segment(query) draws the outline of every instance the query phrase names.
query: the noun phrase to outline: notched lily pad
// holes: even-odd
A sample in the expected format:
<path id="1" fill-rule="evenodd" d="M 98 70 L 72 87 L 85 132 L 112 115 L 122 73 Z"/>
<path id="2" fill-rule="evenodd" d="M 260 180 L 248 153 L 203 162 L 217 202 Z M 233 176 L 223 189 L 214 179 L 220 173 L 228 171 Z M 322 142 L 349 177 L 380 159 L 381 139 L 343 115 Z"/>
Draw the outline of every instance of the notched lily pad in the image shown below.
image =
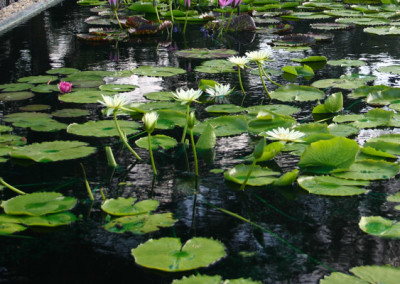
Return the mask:
<path id="1" fill-rule="evenodd" d="M 398 174 L 400 170 L 400 166 L 394 163 L 389 162 L 380 160 L 376 161 L 376 160 L 367 159 L 367 160 L 358 161 L 351 165 L 347 170 L 343 170 L 339 169 L 330 173 L 337 177 L 347 179 L 356 180 L 378 180 L 389 179 L 393 177 Z"/>
<path id="2" fill-rule="evenodd" d="M 277 172 L 265 167 L 263 167 L 256 165 L 249 178 L 246 185 L 253 186 L 262 186 L 270 184 L 277 180 L 277 175 L 280 175 L 280 172 Z M 224 173 L 225 179 L 239 184 L 243 184 L 251 167 L 250 165 L 240 164 L 229 170 Z"/>
<path id="3" fill-rule="evenodd" d="M 0 85 L 0 90 L 3 92 L 16 92 L 23 91 L 31 89 L 34 85 L 27 83 L 8 83 L 10 84 L 6 84 Z"/>
<path id="4" fill-rule="evenodd" d="M 151 146 L 153 150 L 156 150 L 160 148 L 165 149 L 170 149 L 176 146 L 178 141 L 174 138 L 169 136 L 159 134 L 157 135 L 152 135 L 151 140 Z M 135 141 L 135 143 L 138 147 L 143 148 L 148 150 L 149 148 L 148 142 L 148 138 L 147 136 L 139 139 Z"/>
<path id="5" fill-rule="evenodd" d="M 400 223 L 396 222 L 397 221 L 387 219 L 380 216 L 373 216 L 367 217 L 363 216 L 359 222 L 359 226 L 361 230 L 368 234 L 385 238 L 400 239 Z"/>
<path id="6" fill-rule="evenodd" d="M 107 199 L 101 206 L 102 210 L 111 215 L 118 216 L 123 216 L 136 215 L 148 213 L 157 209 L 159 205 L 159 201 L 154 200 L 150 199 L 141 201 L 136 203 L 137 199 L 132 197 L 133 198 L 124 198 L 120 197 L 116 199 Z"/>
<path id="7" fill-rule="evenodd" d="M 89 121 L 85 123 L 81 124 L 74 123 L 69 125 L 66 132 L 73 134 L 82 136 L 103 137 L 108 137 L 119 136 L 114 120 L 99 120 L 97 121 Z M 124 131 L 126 135 L 130 135 L 138 132 L 138 128 L 141 127 L 139 123 L 133 121 L 129 121 L 119 120 L 118 123 L 122 131 Z"/>
<path id="8" fill-rule="evenodd" d="M 119 92 L 128 92 L 133 90 L 136 88 L 138 88 L 138 86 L 129 84 L 106 84 L 108 85 L 103 85 L 99 86 L 99 89 L 102 91 Z"/>
<path id="9" fill-rule="evenodd" d="M 42 75 L 37 76 L 31 76 L 25 77 L 18 79 L 18 82 L 34 84 L 40 84 L 57 81 L 58 79 L 58 77 L 56 76 L 44 75 Z"/>
<path id="10" fill-rule="evenodd" d="M 325 93 L 316 88 L 308 86 L 304 86 L 294 85 L 290 84 L 285 86 L 280 87 L 273 92 L 271 94 L 271 98 L 282 101 L 287 101 L 289 102 L 294 100 L 299 101 L 308 101 L 319 100 L 323 98 Z"/>

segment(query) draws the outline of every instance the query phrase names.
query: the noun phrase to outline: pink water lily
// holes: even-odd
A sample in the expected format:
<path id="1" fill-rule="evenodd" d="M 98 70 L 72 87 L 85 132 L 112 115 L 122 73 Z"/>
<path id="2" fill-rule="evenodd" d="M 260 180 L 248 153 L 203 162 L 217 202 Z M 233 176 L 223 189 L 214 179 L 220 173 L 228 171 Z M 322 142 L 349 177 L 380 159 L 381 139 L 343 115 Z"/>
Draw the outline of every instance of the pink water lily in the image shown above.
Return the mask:
<path id="1" fill-rule="evenodd" d="M 186 7 L 190 7 L 191 5 L 191 0 L 185 0 L 184 3 Z"/>
<path id="2" fill-rule="evenodd" d="M 60 92 L 64 94 L 67 93 L 71 92 L 72 86 L 73 85 L 69 82 L 61 81 L 58 85 L 58 90 L 59 88 Z"/>
<path id="3" fill-rule="evenodd" d="M 233 0 L 219 0 L 219 3 L 222 9 L 226 7 L 227 6 L 232 4 Z"/>
<path id="4" fill-rule="evenodd" d="M 244 0 L 234 0 L 234 7 L 235 7 L 239 6 L 242 2 Z"/>

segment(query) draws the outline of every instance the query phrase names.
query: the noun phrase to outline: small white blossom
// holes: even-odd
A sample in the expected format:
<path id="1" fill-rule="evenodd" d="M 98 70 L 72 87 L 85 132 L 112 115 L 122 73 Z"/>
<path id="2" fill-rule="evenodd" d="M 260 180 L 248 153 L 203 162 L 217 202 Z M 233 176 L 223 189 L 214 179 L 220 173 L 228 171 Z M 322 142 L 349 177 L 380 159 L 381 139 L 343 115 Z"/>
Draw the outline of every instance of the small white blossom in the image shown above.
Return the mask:
<path id="1" fill-rule="evenodd" d="M 181 88 L 181 89 L 176 90 L 176 91 L 173 95 L 174 99 L 181 102 L 181 104 L 189 104 L 194 101 L 195 101 L 201 96 L 202 92 L 202 90 L 195 90 L 193 89 L 185 90 Z"/>
<path id="2" fill-rule="evenodd" d="M 297 142 L 301 142 L 300 138 L 306 135 L 302 132 L 291 130 L 288 128 L 278 127 L 278 129 L 274 129 L 270 131 L 265 131 L 265 135 L 269 136 L 267 138 L 271 140 L 290 141 Z"/>
<path id="3" fill-rule="evenodd" d="M 270 54 L 270 52 L 266 50 L 259 50 L 261 51 L 257 51 L 247 52 L 245 53 L 248 58 L 250 61 L 254 61 L 258 63 L 262 64 L 267 60 L 269 60 Z"/>
<path id="4" fill-rule="evenodd" d="M 244 69 L 246 64 L 249 62 L 249 58 L 247 57 L 241 57 L 231 56 L 233 57 L 229 57 L 227 60 L 234 64 L 235 64 L 240 68 Z"/>
<path id="5" fill-rule="evenodd" d="M 230 84 L 225 85 L 217 83 L 214 87 L 215 88 L 210 88 L 206 89 L 206 93 L 208 93 L 210 97 L 210 101 L 211 100 L 215 99 L 217 103 L 224 103 L 227 101 L 226 96 L 227 96 L 234 90 L 230 88 Z"/>
<path id="6" fill-rule="evenodd" d="M 121 94 L 117 95 L 111 96 L 106 96 L 102 95 L 103 101 L 98 100 L 98 102 L 107 107 L 107 116 L 111 115 L 113 112 L 118 110 L 122 108 L 128 104 L 129 102 L 126 96 Z"/>
<path id="7" fill-rule="evenodd" d="M 142 120 L 144 124 L 144 129 L 148 132 L 150 133 L 153 132 L 156 126 L 159 115 L 158 116 L 157 112 L 153 111 L 154 112 L 145 113 L 142 118 Z"/>

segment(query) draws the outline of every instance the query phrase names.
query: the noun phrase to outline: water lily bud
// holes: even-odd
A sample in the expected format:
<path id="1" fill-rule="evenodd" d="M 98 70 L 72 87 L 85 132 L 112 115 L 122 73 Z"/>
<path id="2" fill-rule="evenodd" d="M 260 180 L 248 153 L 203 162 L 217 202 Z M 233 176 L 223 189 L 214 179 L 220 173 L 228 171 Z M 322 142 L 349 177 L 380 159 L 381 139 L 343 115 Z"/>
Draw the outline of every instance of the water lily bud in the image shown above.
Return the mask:
<path id="1" fill-rule="evenodd" d="M 59 88 L 60 92 L 64 94 L 67 93 L 71 92 L 72 86 L 73 85 L 69 82 L 61 81 L 58 85 L 58 90 Z"/>
<path id="2" fill-rule="evenodd" d="M 261 158 L 263 154 L 266 143 L 264 136 L 258 143 L 255 148 L 253 154 L 255 159 L 257 160 Z"/>
<path id="3" fill-rule="evenodd" d="M 117 10 L 119 7 L 119 0 L 108 0 L 109 3 L 112 10 Z"/>
<path id="4" fill-rule="evenodd" d="M 188 127 L 189 129 L 193 129 L 194 126 L 196 121 L 195 113 L 193 112 L 192 111 L 189 115 L 188 122 L 187 121 Z"/>
<path id="5" fill-rule="evenodd" d="M 144 128 L 148 133 L 152 133 L 154 130 L 156 126 L 157 122 L 158 116 L 157 112 L 152 112 L 144 114 L 142 120 L 144 123 Z"/>

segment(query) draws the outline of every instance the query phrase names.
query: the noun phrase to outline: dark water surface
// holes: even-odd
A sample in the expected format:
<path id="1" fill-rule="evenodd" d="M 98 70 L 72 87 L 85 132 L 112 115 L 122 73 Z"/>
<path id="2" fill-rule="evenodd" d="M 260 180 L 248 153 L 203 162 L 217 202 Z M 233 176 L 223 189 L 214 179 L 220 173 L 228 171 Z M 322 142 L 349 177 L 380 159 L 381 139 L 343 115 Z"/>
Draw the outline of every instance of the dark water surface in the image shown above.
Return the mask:
<path id="1" fill-rule="evenodd" d="M 1 176 L 10 183 L 28 192 L 39 190 L 56 190 L 64 194 L 77 196 L 81 201 L 74 211 L 82 220 L 66 228 L 53 232 L 32 231 L 26 234 L 29 238 L 2 237 L 0 243 L 0 283 L 169 283 L 191 273 L 168 274 L 144 269 L 136 265 L 130 253 L 131 249 L 151 238 L 176 235 L 184 242 L 194 236 L 212 237 L 226 244 L 228 256 L 209 268 L 197 270 L 203 274 L 220 274 L 225 279 L 248 277 L 268 283 L 316 283 L 331 270 L 346 272 L 352 267 L 362 265 L 400 265 L 400 249 L 398 242 L 368 236 L 357 227 L 361 216 L 379 215 L 395 219 L 398 215 L 391 204 L 385 201 L 387 195 L 397 192 L 400 187 L 399 179 L 373 182 L 369 194 L 352 197 L 325 197 L 309 194 L 297 187 L 276 189 L 265 187 L 238 192 L 236 186 L 225 182 L 222 174 L 214 174 L 209 171 L 216 168 L 227 169 L 242 162 L 241 157 L 251 153 L 254 142 L 248 135 L 218 138 L 212 161 L 208 163 L 201 159 L 199 195 L 193 195 L 195 180 L 187 171 L 184 157 L 177 150 L 155 153 L 159 175 L 153 184 L 151 167 L 149 163 L 134 164 L 134 159 L 112 139 L 95 139 L 76 137 L 65 132 L 45 134 L 16 128 L 15 133 L 26 137 L 29 143 L 62 139 L 86 141 L 100 148 L 96 154 L 82 160 L 25 166 L 12 162 L 0 164 Z M 376 72 L 378 66 L 400 64 L 400 37 L 383 37 L 366 34 L 359 28 L 349 31 L 337 31 L 333 42 L 314 45 L 311 51 L 292 52 L 271 49 L 270 41 L 277 36 L 261 34 L 230 35 L 218 40 L 207 36 L 200 30 L 201 26 L 191 26 L 184 40 L 181 33 L 174 33 L 170 43 L 167 34 L 155 37 L 133 38 L 130 42 L 113 45 L 92 45 L 76 41 L 75 33 L 87 32 L 89 26 L 82 21 L 91 14 L 88 9 L 68 0 L 0 36 L 0 84 L 15 82 L 18 78 L 31 75 L 42 75 L 51 68 L 74 67 L 83 70 L 124 70 L 143 65 L 175 66 L 191 71 L 202 61 L 177 58 L 169 47 L 187 48 L 194 47 L 227 48 L 238 50 L 241 55 L 248 51 L 263 49 L 272 50 L 271 68 L 279 69 L 286 65 L 293 65 L 289 58 L 323 55 L 330 59 L 364 59 L 368 64 L 358 69 L 327 66 L 318 72 L 312 80 L 332 78 L 354 71 L 379 76 L 374 84 L 399 85 L 398 77 Z M 109 197 L 137 197 L 141 199 L 152 197 L 161 201 L 161 212 L 171 211 L 179 221 L 174 228 L 169 228 L 143 236 L 110 233 L 101 228 L 105 218 L 100 209 L 101 197 L 98 189 L 101 185 Z M 206 78 L 237 85 L 236 76 L 231 74 L 213 75 L 192 72 L 175 77 L 163 78 L 139 78 L 135 76 L 121 80 L 141 87 L 131 95 L 133 100 L 144 101 L 143 94 L 150 91 L 173 90 L 179 87 L 197 88 L 200 79 Z M 245 106 L 260 103 L 263 92 L 259 77 L 245 73 L 243 79 L 249 94 Z M 103 145 L 113 144 L 113 150 L 119 166 L 110 182 Z M 281 155 L 267 165 L 287 172 L 298 159 L 288 155 Z M 264 227 L 264 231 L 211 208 L 205 202 L 230 210 Z M 92 207 L 88 201 L 79 162 L 83 162 L 96 199 Z M 0 117 L 15 111 L 27 102 L 0 103 Z M 37 94 L 29 103 L 52 103 L 53 110 L 65 107 L 61 102 Z M 100 105 L 84 105 L 90 112 L 88 118 L 63 122 L 80 122 L 101 117 Z M 298 104 L 303 109 L 296 117 L 298 121 L 311 121 L 309 115 L 314 105 Z M 309 31 L 309 21 L 295 23 L 295 32 Z M 369 110 L 360 102 L 351 109 L 356 112 Z M 233 94 L 232 102 L 240 105 L 241 95 Z M 5 189 L 0 195 L 3 200 L 13 195 Z M 141 156 L 148 157 L 147 151 L 139 150 Z M 182 130 L 178 129 L 173 133 L 178 138 Z M 308 84 L 312 82 L 300 79 L 296 82 Z M 355 101 L 345 101 L 345 109 Z M 366 137 L 374 134 L 363 132 Z M 280 76 L 275 79 L 284 83 Z"/>

